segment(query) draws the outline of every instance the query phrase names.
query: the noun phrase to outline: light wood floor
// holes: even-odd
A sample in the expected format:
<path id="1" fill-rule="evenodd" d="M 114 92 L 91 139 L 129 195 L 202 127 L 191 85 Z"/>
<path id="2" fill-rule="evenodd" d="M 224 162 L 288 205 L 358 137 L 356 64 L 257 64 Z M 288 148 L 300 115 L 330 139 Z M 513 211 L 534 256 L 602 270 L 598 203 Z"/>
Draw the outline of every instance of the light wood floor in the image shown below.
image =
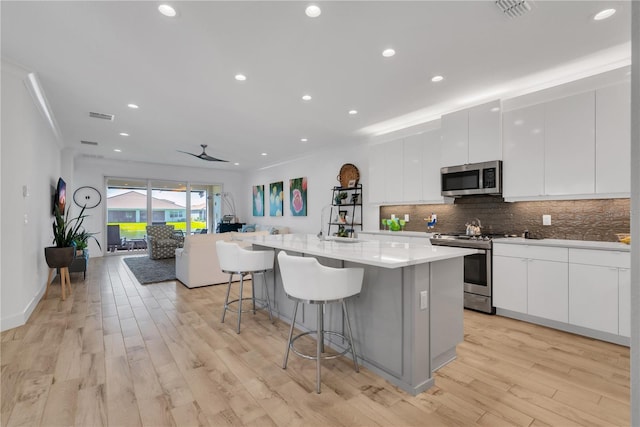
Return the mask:
<path id="1" fill-rule="evenodd" d="M 413 398 L 365 369 L 355 374 L 348 359 L 328 360 L 323 366 L 322 395 L 314 393 L 315 365 L 292 354 L 287 371 L 280 368 L 288 326 L 280 321 L 272 325 L 264 313 L 244 316 L 241 335 L 234 333 L 235 315 L 230 313 L 226 324 L 219 323 L 225 286 L 217 286 L 189 290 L 176 281 L 142 286 L 135 280 L 119 256 L 91 258 L 86 281 L 79 274 L 72 274 L 73 295 L 64 302 L 59 299 L 60 286 L 55 285 L 47 300 L 42 300 L 27 324 L 1 334 L 1 426 L 30 425 L 192 426 L 249 425 L 263 426 L 330 425 L 363 426 L 516 425 L 520 426 L 629 425 L 629 349 L 508 319 L 471 312 L 465 312 L 465 342 L 458 347 L 459 358 L 438 372 L 432 389 Z"/>

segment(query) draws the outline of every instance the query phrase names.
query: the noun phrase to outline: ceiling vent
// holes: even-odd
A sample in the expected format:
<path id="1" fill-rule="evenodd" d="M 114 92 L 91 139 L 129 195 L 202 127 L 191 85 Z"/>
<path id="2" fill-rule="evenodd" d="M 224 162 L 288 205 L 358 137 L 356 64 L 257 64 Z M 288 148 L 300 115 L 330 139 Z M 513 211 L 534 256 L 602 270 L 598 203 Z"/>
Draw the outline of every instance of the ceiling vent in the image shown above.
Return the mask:
<path id="1" fill-rule="evenodd" d="M 81 144 L 96 146 L 98 145 L 98 142 L 91 141 L 81 140 Z"/>
<path id="2" fill-rule="evenodd" d="M 496 0 L 495 3 L 502 12 L 509 17 L 518 17 L 523 15 L 527 12 L 531 10 L 531 2 L 524 0 Z"/>
<path id="3" fill-rule="evenodd" d="M 110 114 L 106 114 L 93 112 L 90 112 L 89 115 L 90 117 L 100 119 L 112 121 L 114 120 L 114 115 Z"/>

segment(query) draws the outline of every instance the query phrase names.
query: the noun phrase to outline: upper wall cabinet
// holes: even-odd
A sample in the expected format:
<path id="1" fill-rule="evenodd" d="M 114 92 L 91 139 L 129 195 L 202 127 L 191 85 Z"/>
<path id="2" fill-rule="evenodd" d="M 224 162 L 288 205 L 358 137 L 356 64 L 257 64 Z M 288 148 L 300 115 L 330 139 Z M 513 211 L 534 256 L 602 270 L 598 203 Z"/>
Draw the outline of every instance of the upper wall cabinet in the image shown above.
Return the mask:
<path id="1" fill-rule="evenodd" d="M 544 195 L 544 105 L 540 104 L 504 113 L 503 118 L 503 193 L 504 198 L 516 197 L 539 196 Z"/>
<path id="2" fill-rule="evenodd" d="M 510 201 L 541 198 L 550 199 L 557 198 L 628 197 L 630 188 L 630 85 L 626 82 L 503 113 L 503 180 L 504 184 L 503 196 Z"/>
<path id="3" fill-rule="evenodd" d="M 369 200 L 373 203 L 391 203 L 404 202 L 408 203 L 423 202 L 443 202 L 440 192 L 440 130 L 436 129 L 389 142 L 376 145 L 370 147 L 369 171 L 370 181 Z"/>
<path id="4" fill-rule="evenodd" d="M 595 92 L 586 92 L 545 103 L 545 193 L 549 195 L 566 195 L 593 194 L 595 190 Z"/>
<path id="5" fill-rule="evenodd" d="M 501 102 L 498 100 L 442 116 L 441 123 L 442 146 L 441 151 L 441 166 L 444 167 L 502 159 L 501 122 Z"/>
<path id="6" fill-rule="evenodd" d="M 402 201 L 403 195 L 402 183 L 403 179 L 403 139 L 393 141 L 371 146 L 369 153 L 369 177 L 370 181 L 369 197 L 369 201 L 373 203 L 396 202 Z"/>
<path id="7" fill-rule="evenodd" d="M 596 193 L 630 193 L 630 113 L 631 91 L 629 81 L 596 90 L 595 97 L 596 119 L 595 129 L 596 135 L 596 162 L 595 176 Z"/>
<path id="8" fill-rule="evenodd" d="M 422 150 L 422 195 L 421 200 L 431 202 L 442 202 L 443 198 L 441 194 L 441 181 L 440 170 L 441 148 L 441 133 L 439 128 L 422 134 L 423 139 Z"/>

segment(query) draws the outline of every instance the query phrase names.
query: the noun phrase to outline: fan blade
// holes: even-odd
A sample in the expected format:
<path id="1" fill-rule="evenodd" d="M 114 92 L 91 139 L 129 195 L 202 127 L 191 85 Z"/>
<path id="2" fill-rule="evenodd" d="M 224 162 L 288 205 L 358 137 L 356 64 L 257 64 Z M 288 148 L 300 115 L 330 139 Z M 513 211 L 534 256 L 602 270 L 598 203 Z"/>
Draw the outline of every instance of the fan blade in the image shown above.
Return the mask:
<path id="1" fill-rule="evenodd" d="M 204 160 L 211 161 L 228 162 L 228 161 L 216 158 L 208 155 L 209 154 L 203 153 L 198 156 L 195 156 Z"/>
<path id="2" fill-rule="evenodd" d="M 199 159 L 200 155 L 197 155 L 192 153 L 179 150 L 175 150 L 182 153 L 191 155 L 195 157 L 198 157 Z"/>

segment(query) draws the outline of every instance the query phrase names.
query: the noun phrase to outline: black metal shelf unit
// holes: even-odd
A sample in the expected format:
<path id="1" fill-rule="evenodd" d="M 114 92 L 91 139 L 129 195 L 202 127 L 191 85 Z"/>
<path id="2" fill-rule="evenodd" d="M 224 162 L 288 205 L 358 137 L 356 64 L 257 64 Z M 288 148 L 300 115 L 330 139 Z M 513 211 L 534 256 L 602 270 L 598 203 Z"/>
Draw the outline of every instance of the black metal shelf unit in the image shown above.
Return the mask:
<path id="1" fill-rule="evenodd" d="M 354 187 L 345 187 L 337 186 L 332 189 L 331 211 L 327 236 L 348 237 L 355 237 L 356 227 L 359 227 L 360 232 L 362 229 L 362 201 L 363 193 L 361 184 L 358 184 Z"/>

